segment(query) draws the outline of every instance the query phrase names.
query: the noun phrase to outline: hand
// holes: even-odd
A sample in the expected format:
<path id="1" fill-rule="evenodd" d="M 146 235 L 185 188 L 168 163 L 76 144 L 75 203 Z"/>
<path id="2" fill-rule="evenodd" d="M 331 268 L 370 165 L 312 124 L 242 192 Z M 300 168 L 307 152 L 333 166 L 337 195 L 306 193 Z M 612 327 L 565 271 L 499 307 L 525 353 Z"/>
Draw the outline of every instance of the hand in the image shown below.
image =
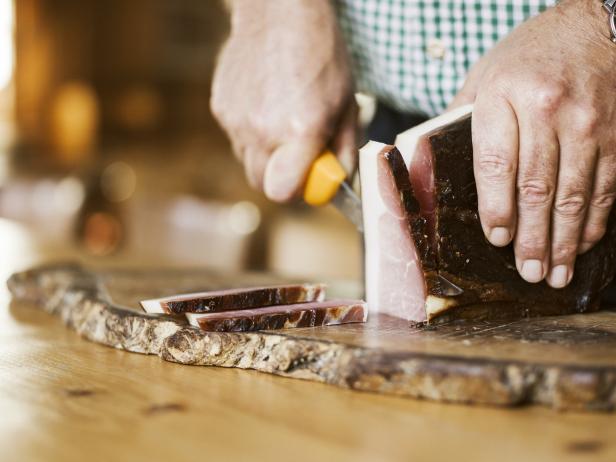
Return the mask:
<path id="1" fill-rule="evenodd" d="M 350 173 L 356 166 L 356 149 L 357 109 L 353 94 L 352 80 L 346 50 L 329 0 L 300 0 L 291 2 L 276 0 L 236 0 L 231 2 L 232 18 L 231 34 L 221 54 L 214 77 L 211 105 L 214 114 L 230 137 L 235 153 L 244 164 L 247 176 L 253 188 L 262 189 L 271 200 L 282 202 L 289 200 L 302 188 L 307 173 L 315 158 L 328 146 L 336 152 L 342 164 Z"/>
<path id="2" fill-rule="evenodd" d="M 576 254 L 585 252 L 603 237 L 616 192 L 616 45 L 610 42 L 606 14 L 599 2 L 566 0 L 518 27 L 479 62 L 470 72 L 468 80 L 454 104 L 457 105 L 474 100 L 473 127 L 474 162 L 481 221 L 487 238 L 496 246 L 506 246 L 513 239 L 518 271 L 528 282 L 539 282 L 545 278 L 553 288 L 565 287 L 572 278 Z"/>

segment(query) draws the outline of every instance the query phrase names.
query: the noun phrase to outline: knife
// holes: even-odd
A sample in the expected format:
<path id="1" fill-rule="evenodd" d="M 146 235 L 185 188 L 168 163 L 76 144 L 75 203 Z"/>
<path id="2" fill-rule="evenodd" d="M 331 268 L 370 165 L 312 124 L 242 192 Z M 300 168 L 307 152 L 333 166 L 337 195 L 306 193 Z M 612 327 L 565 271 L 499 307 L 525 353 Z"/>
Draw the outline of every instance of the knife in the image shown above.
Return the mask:
<path id="1" fill-rule="evenodd" d="M 331 203 L 356 226 L 359 231 L 363 233 L 363 221 L 361 200 L 347 181 L 347 174 L 335 155 L 330 151 L 324 151 L 313 164 L 308 174 L 303 196 L 306 203 L 312 206 L 321 206 Z M 435 274 L 438 282 L 442 295 L 454 297 L 460 295 L 465 291 L 439 274 Z"/>
<path id="2" fill-rule="evenodd" d="M 330 203 L 334 206 L 355 225 L 360 232 L 363 232 L 363 222 L 361 201 L 347 180 L 347 174 L 335 155 L 330 151 L 326 151 L 317 158 L 313 164 L 308 174 L 303 196 L 306 203 L 312 206 L 322 206 Z"/>

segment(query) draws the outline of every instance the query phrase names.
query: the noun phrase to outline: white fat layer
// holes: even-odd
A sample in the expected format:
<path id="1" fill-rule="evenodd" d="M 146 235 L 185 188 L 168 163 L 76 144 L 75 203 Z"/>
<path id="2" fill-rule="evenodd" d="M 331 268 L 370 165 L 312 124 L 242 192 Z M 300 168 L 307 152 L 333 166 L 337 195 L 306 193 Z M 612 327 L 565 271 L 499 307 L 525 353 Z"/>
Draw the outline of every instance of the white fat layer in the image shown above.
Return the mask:
<path id="1" fill-rule="evenodd" d="M 474 105 L 470 104 L 452 110 L 401 133 L 396 137 L 395 144 L 402 156 L 408 168 L 415 153 L 415 149 L 420 137 L 442 126 L 447 125 L 471 113 Z"/>
<path id="2" fill-rule="evenodd" d="M 193 313 L 185 313 L 185 315 L 190 325 L 197 327 L 199 327 L 198 319 L 201 317 L 199 314 Z"/>
<path id="3" fill-rule="evenodd" d="M 161 301 L 157 299 L 153 299 L 149 300 L 145 300 L 140 302 L 140 303 L 142 307 L 147 313 L 154 314 L 164 314 L 165 312 L 162 307 Z"/>
<path id="4" fill-rule="evenodd" d="M 430 320 L 434 317 L 442 312 L 447 310 L 457 304 L 455 300 L 451 298 L 437 297 L 432 295 L 428 295 L 426 299 L 425 305 L 426 309 L 427 319 Z"/>
<path id="5" fill-rule="evenodd" d="M 379 217 L 385 213 L 385 205 L 378 190 L 378 167 L 377 163 L 379 154 L 385 149 L 386 144 L 371 141 L 361 148 L 359 153 L 362 202 L 362 209 L 364 220 L 365 268 L 365 277 L 366 299 L 369 311 L 377 312 L 379 308 L 379 269 L 381 247 L 379 243 Z"/>

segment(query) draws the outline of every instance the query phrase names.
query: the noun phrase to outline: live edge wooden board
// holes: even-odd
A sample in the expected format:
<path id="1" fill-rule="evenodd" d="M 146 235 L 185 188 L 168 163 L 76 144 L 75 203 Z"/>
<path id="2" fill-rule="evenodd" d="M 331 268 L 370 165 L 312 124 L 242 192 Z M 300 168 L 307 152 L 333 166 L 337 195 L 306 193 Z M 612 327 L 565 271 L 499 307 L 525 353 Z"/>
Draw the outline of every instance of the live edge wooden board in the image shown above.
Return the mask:
<path id="1" fill-rule="evenodd" d="M 204 332 L 188 325 L 182 317 L 144 314 L 137 305 L 139 300 L 174 293 L 262 284 L 273 281 L 257 275 L 232 278 L 201 271 L 101 271 L 94 273 L 75 265 L 57 265 L 38 268 L 12 276 L 7 284 L 15 298 L 35 303 L 48 312 L 59 316 L 70 327 L 89 340 L 131 352 L 159 355 L 162 359 L 183 364 L 251 369 L 287 377 L 317 381 L 357 390 L 442 401 L 504 406 L 539 404 L 563 410 L 610 411 L 616 407 L 616 312 L 606 311 L 582 315 L 529 319 L 512 322 L 482 322 L 420 327 L 389 317 L 372 316 L 367 324 L 245 333 Z"/>

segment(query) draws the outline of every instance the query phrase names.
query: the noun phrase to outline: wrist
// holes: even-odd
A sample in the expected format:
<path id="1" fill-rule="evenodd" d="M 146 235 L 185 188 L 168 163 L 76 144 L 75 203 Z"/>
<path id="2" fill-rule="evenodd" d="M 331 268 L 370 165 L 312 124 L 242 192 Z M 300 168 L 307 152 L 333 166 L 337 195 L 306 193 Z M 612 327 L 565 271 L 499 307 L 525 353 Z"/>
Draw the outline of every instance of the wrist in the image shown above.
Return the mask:
<path id="1" fill-rule="evenodd" d="M 602 44 L 613 45 L 609 43 L 613 38 L 612 31 L 610 25 L 610 13 L 604 6 L 604 0 L 565 0 L 560 2 L 557 8 L 563 8 L 570 19 L 579 28 L 581 33 L 587 38 Z"/>
<path id="2" fill-rule="evenodd" d="M 280 24 L 286 24 L 295 20 L 300 20 L 305 17 L 309 17 L 315 14 L 330 16 L 334 19 L 334 11 L 330 0 L 295 0 L 291 2 L 287 0 L 226 0 L 227 6 L 231 14 L 231 23 L 232 31 L 237 32 L 247 32 L 257 30 L 263 30 L 263 27 L 269 25 L 274 26 Z"/>

